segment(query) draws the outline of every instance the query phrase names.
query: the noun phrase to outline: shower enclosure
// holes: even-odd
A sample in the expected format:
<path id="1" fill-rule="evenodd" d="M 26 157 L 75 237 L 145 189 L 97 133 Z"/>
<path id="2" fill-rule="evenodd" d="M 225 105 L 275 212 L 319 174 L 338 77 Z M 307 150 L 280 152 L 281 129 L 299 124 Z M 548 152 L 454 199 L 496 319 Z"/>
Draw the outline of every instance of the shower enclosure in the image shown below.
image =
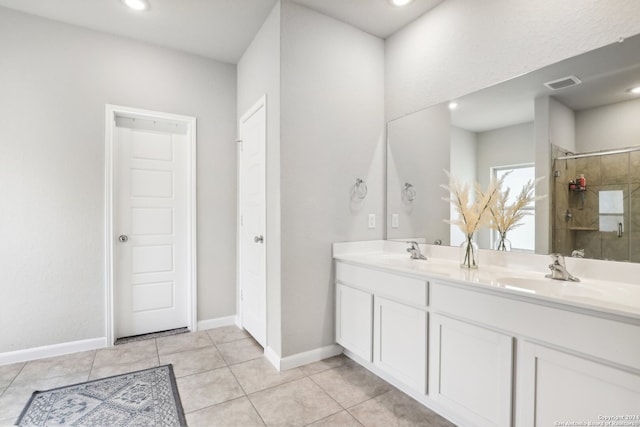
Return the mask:
<path id="1" fill-rule="evenodd" d="M 640 262 L 640 147 L 586 154 L 566 155 L 558 147 L 553 147 L 554 157 L 552 168 L 554 179 L 552 207 L 553 234 L 552 251 L 568 256 L 583 256 L 587 258 Z"/>

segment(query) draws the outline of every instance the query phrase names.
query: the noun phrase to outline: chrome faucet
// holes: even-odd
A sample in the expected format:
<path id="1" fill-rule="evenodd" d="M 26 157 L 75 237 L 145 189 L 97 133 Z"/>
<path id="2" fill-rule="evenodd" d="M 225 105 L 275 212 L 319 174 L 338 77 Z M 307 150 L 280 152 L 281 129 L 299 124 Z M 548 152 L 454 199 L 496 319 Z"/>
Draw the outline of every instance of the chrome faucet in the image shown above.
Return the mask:
<path id="1" fill-rule="evenodd" d="M 584 258 L 585 254 L 585 249 L 577 249 L 572 251 L 571 257 L 582 258 Z"/>
<path id="2" fill-rule="evenodd" d="M 406 242 L 411 245 L 410 247 L 405 250 L 411 254 L 411 259 L 422 260 L 426 260 L 427 258 L 421 252 L 418 243 L 414 241 L 412 241 Z"/>
<path id="3" fill-rule="evenodd" d="M 553 279 L 560 280 L 578 282 L 580 281 L 580 279 L 570 274 L 567 270 L 565 264 L 564 256 L 560 254 L 555 253 L 550 255 L 552 259 L 552 262 L 549 266 L 551 273 L 546 275 L 545 277 Z"/>

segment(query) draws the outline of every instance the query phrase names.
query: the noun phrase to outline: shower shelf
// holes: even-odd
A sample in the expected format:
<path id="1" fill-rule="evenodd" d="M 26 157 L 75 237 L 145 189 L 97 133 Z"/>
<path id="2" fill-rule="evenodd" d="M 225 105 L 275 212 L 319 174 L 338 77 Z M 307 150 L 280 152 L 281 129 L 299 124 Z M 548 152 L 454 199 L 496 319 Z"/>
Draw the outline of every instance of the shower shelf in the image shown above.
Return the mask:
<path id="1" fill-rule="evenodd" d="M 594 227 L 568 227 L 568 230 L 573 231 L 599 231 L 599 229 Z"/>
<path id="2" fill-rule="evenodd" d="M 586 186 L 584 187 L 578 186 L 580 185 L 574 184 L 569 184 L 569 191 L 572 192 L 583 192 L 587 190 Z M 571 186 L 573 185 L 573 187 Z"/>

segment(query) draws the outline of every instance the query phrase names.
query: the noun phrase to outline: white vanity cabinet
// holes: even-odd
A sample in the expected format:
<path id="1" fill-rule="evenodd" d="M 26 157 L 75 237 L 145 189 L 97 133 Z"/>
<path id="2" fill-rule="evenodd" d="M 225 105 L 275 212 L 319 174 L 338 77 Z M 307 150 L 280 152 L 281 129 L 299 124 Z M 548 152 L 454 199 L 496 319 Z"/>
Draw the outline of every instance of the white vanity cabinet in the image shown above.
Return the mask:
<path id="1" fill-rule="evenodd" d="M 386 374 L 387 379 L 398 381 L 420 395 L 426 393 L 427 379 L 427 282 L 420 279 L 397 275 L 337 262 L 336 267 L 336 300 L 337 306 L 336 329 L 336 340 L 347 350 L 347 354 L 356 356 L 367 362 L 371 362 L 376 369 Z"/>
<path id="2" fill-rule="evenodd" d="M 373 306 L 373 295 L 368 292 L 338 283 L 336 289 L 336 339 L 337 343 L 348 349 L 361 358 L 369 362 L 372 362 Z"/>
<path id="3" fill-rule="evenodd" d="M 421 271 L 409 272 L 336 259 L 337 341 L 344 346 L 347 355 L 460 426 L 538 427 L 560 425 L 605 425 L 609 421 L 636 423 L 608 425 L 640 425 L 640 318 L 611 311 L 495 288 L 473 282 L 474 274 L 462 275 L 453 262 L 451 274 L 441 265 L 433 263 L 441 274 L 427 272 L 428 260 Z"/>

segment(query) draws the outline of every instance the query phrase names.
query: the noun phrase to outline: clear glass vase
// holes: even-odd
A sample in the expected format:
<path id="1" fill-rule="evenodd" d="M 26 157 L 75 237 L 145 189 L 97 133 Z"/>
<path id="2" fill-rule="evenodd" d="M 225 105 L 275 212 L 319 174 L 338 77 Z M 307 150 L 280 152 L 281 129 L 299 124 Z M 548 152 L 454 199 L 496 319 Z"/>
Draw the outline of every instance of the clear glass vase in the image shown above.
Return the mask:
<path id="1" fill-rule="evenodd" d="M 511 242 L 506 237 L 506 232 L 499 232 L 498 234 L 498 238 L 495 246 L 495 250 L 502 251 L 511 251 L 512 245 L 511 247 Z"/>
<path id="2" fill-rule="evenodd" d="M 462 268 L 473 269 L 477 269 L 479 264 L 479 249 L 477 244 L 473 240 L 473 234 L 469 234 L 463 242 L 460 247 L 460 265 Z"/>

